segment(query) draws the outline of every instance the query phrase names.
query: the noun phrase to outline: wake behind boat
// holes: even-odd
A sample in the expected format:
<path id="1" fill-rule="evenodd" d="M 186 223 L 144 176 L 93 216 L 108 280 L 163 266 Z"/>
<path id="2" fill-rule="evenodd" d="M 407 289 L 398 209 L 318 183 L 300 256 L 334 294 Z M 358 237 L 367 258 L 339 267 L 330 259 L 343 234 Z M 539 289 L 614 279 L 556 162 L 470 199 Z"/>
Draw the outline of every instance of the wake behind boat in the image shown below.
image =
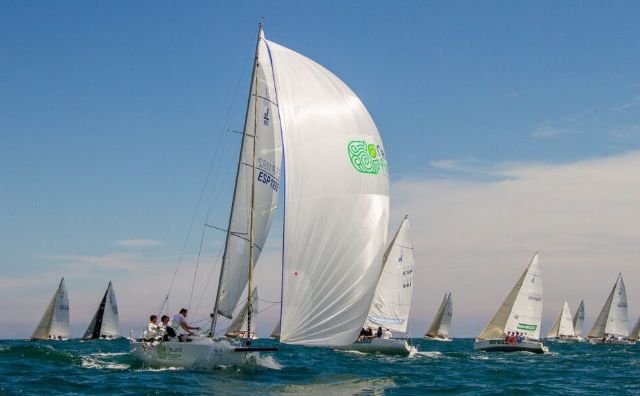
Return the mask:
<path id="1" fill-rule="evenodd" d="M 432 323 L 424 337 L 424 339 L 429 340 L 442 341 L 449 342 L 453 340 L 449 338 L 449 334 L 453 312 L 453 303 L 450 291 L 449 293 L 445 293 L 443 300 L 434 318 Z"/>
<path id="2" fill-rule="evenodd" d="M 540 353 L 549 352 L 540 340 L 540 332 L 543 291 L 543 285 L 537 252 L 499 309 L 477 338 L 474 344 L 474 350 L 487 351 L 511 352 L 522 351 Z"/>
<path id="3" fill-rule="evenodd" d="M 408 216 L 405 216 L 402 221 L 383 258 L 384 262 L 383 271 L 378 282 L 365 324 L 358 339 L 353 344 L 338 348 L 342 350 L 354 350 L 362 352 L 405 355 L 411 356 L 417 351 L 416 347 L 409 345 L 406 340 L 393 338 L 393 332 L 406 335 L 411 304 L 412 294 L 414 262 L 413 253 L 413 245 L 410 235 Z M 373 328 L 377 328 L 377 334 L 367 333 L 366 327 L 371 333 Z"/>

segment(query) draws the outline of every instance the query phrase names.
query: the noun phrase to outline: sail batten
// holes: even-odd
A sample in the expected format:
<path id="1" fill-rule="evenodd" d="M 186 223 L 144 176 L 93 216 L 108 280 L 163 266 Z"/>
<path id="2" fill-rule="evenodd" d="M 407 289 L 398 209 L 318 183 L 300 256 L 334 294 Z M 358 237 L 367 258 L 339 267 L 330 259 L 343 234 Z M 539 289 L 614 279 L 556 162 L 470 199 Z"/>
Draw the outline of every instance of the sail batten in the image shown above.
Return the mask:
<path id="1" fill-rule="evenodd" d="M 381 271 L 388 224 L 389 204 L 387 164 L 383 146 L 376 126 L 359 98 L 336 76 L 309 58 L 270 41 L 266 41 L 273 69 L 281 122 L 286 172 L 282 283 L 281 342 L 306 345 L 346 345 L 353 342 L 366 318 Z"/>
<path id="2" fill-rule="evenodd" d="M 536 253 L 531 262 L 520 277 L 511 291 L 499 309 L 477 338 L 482 340 L 502 338 L 505 332 L 518 332 L 524 334 L 533 339 L 540 339 L 540 331 L 542 307 L 543 286 L 539 264 L 538 254 Z"/>

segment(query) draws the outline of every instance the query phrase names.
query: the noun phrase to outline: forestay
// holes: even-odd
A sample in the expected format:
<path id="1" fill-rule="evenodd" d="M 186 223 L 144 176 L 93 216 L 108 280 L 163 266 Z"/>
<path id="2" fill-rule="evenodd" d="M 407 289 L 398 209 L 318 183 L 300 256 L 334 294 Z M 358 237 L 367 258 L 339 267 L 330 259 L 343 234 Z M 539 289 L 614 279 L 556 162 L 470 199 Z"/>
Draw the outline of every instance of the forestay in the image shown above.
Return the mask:
<path id="1" fill-rule="evenodd" d="M 626 290 L 623 279 L 621 274 L 619 274 L 617 280 L 606 301 L 589 335 L 589 338 L 601 338 L 608 334 L 609 335 L 623 336 L 624 337 L 628 336 L 628 314 Z"/>
<path id="2" fill-rule="evenodd" d="M 414 266 L 413 245 L 411 238 L 408 218 L 406 215 L 400 225 L 384 256 L 384 265 L 366 321 L 365 326 L 388 328 L 391 332 L 406 333 L 411 304 Z"/>
<path id="3" fill-rule="evenodd" d="M 252 266 L 256 265 L 269 231 L 277 204 L 281 183 L 280 179 L 282 156 L 281 132 L 277 97 L 274 86 L 272 69 L 264 38 L 261 31 L 257 46 L 253 77 L 248 105 L 233 201 L 218 291 L 217 313 L 230 319 L 248 282 L 250 256 L 252 189 L 255 187 L 253 237 L 254 244 Z M 255 143 L 255 162 L 254 159 L 254 141 Z"/>
<path id="4" fill-rule="evenodd" d="M 574 328 L 570 311 L 567 301 L 566 300 L 561 311 L 554 323 L 548 334 L 548 337 L 572 337 L 575 335 Z"/>
<path id="5" fill-rule="evenodd" d="M 540 333 L 541 317 L 542 311 L 543 285 L 539 263 L 538 254 L 536 253 L 528 267 L 525 270 L 495 315 L 485 327 L 478 337 L 480 339 L 494 339 L 504 337 L 505 332 L 516 332 L 523 333 L 527 336 L 533 339 L 540 339 Z"/>
<path id="6" fill-rule="evenodd" d="M 49 339 L 49 337 L 66 339 L 69 338 L 69 303 L 65 285 L 64 278 L 62 278 L 56 291 L 39 323 L 33 333 L 31 338 L 38 339 Z"/>
<path id="7" fill-rule="evenodd" d="M 387 165 L 383 144 L 373 120 L 360 100 L 340 79 L 310 59 L 275 43 L 267 41 L 274 71 L 283 133 L 285 180 L 285 207 L 282 288 L 281 342 L 308 345 L 346 345 L 353 342 L 366 318 L 381 271 L 388 224 L 389 201 Z"/>

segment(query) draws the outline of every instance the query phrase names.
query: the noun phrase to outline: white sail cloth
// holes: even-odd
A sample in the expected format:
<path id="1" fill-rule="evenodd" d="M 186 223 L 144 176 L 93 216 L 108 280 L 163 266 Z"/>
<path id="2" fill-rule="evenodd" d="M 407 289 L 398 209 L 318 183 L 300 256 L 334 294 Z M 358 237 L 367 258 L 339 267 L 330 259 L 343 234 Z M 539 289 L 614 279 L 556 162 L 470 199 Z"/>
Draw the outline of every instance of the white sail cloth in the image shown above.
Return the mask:
<path id="1" fill-rule="evenodd" d="M 252 196 L 252 187 L 254 190 L 254 211 L 253 238 L 254 244 L 252 266 L 256 265 L 271 225 L 278 201 L 278 196 L 281 186 L 280 178 L 282 157 L 282 148 L 280 122 L 272 69 L 265 41 L 261 33 L 257 46 L 252 85 L 249 99 L 235 189 L 218 292 L 217 313 L 230 319 L 248 282 L 250 253 Z M 254 159 L 254 141 L 255 143 L 255 162 Z"/>
<path id="2" fill-rule="evenodd" d="M 628 336 L 628 312 L 626 290 L 622 276 L 620 273 L 593 327 L 588 336 L 590 338 L 601 338 L 607 335 L 612 335 L 626 337 Z"/>
<path id="3" fill-rule="evenodd" d="M 536 253 L 531 262 L 525 270 L 497 312 L 485 327 L 478 337 L 478 339 L 495 339 L 504 337 L 504 332 L 516 332 L 523 333 L 527 336 L 533 339 L 540 339 L 540 332 L 543 297 L 543 285 L 539 263 L 538 253 Z"/>
<path id="4" fill-rule="evenodd" d="M 406 333 L 411 305 L 414 267 L 413 244 L 411 238 L 408 217 L 405 216 L 387 249 L 384 259 L 383 270 L 377 285 L 372 303 L 364 327 L 370 326 L 374 328 L 381 326 L 393 332 Z"/>
<path id="5" fill-rule="evenodd" d="M 353 342 L 366 318 L 381 271 L 383 250 L 387 235 L 389 208 L 389 192 L 386 157 L 378 130 L 362 102 L 340 79 L 312 60 L 280 45 L 267 41 L 273 68 L 283 133 L 285 180 L 285 207 L 282 288 L 281 342 L 308 345 L 346 345 Z"/>
<path id="6" fill-rule="evenodd" d="M 435 315 L 431 325 L 427 331 L 426 336 L 434 338 L 439 337 L 449 337 L 450 328 L 453 312 L 453 302 L 450 292 L 445 294 L 441 303 Z"/>
<path id="7" fill-rule="evenodd" d="M 572 337 L 575 335 L 574 331 L 574 327 L 569 307 L 567 302 L 565 301 L 564 305 L 554 323 L 548 333 L 548 337 Z"/>
<path id="8" fill-rule="evenodd" d="M 582 299 L 575 314 L 573 320 L 574 332 L 575 336 L 580 337 L 582 334 L 583 325 L 584 321 L 585 315 L 584 301 Z"/>
<path id="9" fill-rule="evenodd" d="M 36 339 L 68 339 L 70 334 L 69 327 L 69 304 L 68 297 L 65 285 L 64 278 L 62 278 L 56 291 L 40 321 L 33 333 L 31 338 Z"/>
<path id="10" fill-rule="evenodd" d="M 226 336 L 236 337 L 243 334 L 247 329 L 248 312 L 249 312 L 248 306 L 248 302 L 245 302 L 243 306 L 239 312 L 234 318 L 232 322 L 225 332 Z M 252 329 L 252 333 L 255 333 L 255 316 L 258 312 L 258 293 L 257 288 L 254 288 L 252 295 L 252 302 L 251 306 L 252 310 L 252 321 L 253 325 Z"/>

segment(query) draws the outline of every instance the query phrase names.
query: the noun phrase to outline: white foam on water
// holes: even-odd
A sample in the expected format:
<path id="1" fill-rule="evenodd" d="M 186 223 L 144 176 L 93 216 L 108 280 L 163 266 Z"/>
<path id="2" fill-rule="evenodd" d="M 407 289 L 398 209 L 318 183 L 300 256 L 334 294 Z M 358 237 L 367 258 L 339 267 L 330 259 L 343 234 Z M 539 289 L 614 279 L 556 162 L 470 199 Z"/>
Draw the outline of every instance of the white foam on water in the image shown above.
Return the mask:
<path id="1" fill-rule="evenodd" d="M 118 352 L 108 353 L 99 352 L 90 354 L 91 356 L 100 357 L 108 357 L 117 356 L 128 355 L 128 353 L 126 352 Z"/>
<path id="2" fill-rule="evenodd" d="M 431 358 L 438 359 L 443 357 L 443 355 L 441 352 L 437 351 L 419 351 L 415 352 L 414 356 L 418 356 Z"/>
<path id="3" fill-rule="evenodd" d="M 106 362 L 96 359 L 89 357 L 82 357 L 82 367 L 92 369 L 101 369 L 122 370 L 126 370 L 130 368 L 129 364 L 114 363 Z"/>
<path id="4" fill-rule="evenodd" d="M 280 370 L 284 367 L 271 355 L 267 355 L 263 356 L 259 354 L 253 354 L 250 356 L 250 360 L 257 365 L 270 369 L 276 370 Z"/>

